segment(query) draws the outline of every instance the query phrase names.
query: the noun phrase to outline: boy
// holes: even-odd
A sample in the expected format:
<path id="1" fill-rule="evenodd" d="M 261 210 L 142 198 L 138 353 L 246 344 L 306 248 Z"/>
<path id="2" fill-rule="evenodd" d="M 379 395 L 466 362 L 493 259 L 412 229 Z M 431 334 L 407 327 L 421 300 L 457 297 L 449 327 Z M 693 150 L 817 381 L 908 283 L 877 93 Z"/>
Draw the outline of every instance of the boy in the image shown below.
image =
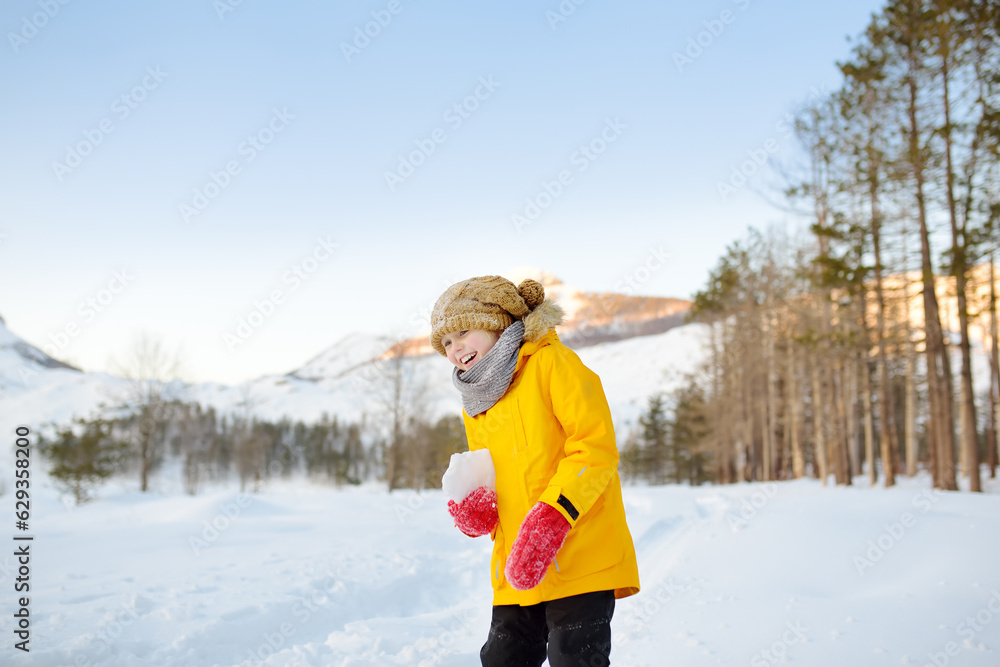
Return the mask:
<path id="1" fill-rule="evenodd" d="M 484 276 L 457 283 L 444 292 L 432 310 L 430 344 L 454 365 L 453 380 L 463 397 L 465 426 L 470 450 L 489 449 L 496 473 L 496 490 L 480 486 L 459 503 L 448 502 L 457 527 L 471 537 L 490 533 L 495 543 L 490 569 L 494 595 L 491 629 L 480 654 L 483 666 L 540 666 L 548 654 L 550 667 L 610 665 L 611 623 L 615 600 L 639 591 L 635 550 L 626 523 L 617 468 L 618 454 L 610 412 L 599 378 L 562 344 L 553 328 L 562 322 L 563 311 L 546 298 L 539 282 L 527 279 L 518 286 L 499 276 Z"/>

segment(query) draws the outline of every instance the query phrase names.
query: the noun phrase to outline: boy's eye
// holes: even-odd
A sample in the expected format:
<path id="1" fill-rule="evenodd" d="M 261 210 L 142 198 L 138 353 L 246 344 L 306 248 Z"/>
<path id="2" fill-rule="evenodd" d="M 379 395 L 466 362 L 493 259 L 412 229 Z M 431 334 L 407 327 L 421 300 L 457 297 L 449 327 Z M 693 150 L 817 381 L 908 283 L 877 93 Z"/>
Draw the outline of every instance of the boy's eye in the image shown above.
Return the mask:
<path id="1" fill-rule="evenodd" d="M 468 332 L 468 330 L 462 330 L 464 331 L 460 331 L 460 335 L 463 336 L 467 334 Z"/>

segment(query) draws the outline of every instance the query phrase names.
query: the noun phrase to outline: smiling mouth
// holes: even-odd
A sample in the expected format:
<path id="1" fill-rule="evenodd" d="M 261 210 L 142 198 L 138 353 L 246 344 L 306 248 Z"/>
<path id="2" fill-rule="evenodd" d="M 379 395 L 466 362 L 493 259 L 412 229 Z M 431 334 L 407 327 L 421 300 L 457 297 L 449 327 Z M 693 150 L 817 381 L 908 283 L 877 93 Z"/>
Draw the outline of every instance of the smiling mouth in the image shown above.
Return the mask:
<path id="1" fill-rule="evenodd" d="M 462 359 L 460 360 L 463 365 L 467 365 L 477 356 L 477 352 L 473 352 Z"/>

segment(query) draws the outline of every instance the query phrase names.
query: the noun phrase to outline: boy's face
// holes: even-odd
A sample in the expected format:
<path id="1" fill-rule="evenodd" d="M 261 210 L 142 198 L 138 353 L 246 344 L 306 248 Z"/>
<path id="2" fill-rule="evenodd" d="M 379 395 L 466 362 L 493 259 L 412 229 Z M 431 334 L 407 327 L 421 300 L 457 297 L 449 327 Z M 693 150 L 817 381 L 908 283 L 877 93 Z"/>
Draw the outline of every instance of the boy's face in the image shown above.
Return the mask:
<path id="1" fill-rule="evenodd" d="M 448 360 L 460 370 L 464 371 L 468 370 L 490 351 L 498 339 L 501 332 L 480 330 L 467 330 L 450 333 L 442 337 L 441 342 L 445 349 Z"/>

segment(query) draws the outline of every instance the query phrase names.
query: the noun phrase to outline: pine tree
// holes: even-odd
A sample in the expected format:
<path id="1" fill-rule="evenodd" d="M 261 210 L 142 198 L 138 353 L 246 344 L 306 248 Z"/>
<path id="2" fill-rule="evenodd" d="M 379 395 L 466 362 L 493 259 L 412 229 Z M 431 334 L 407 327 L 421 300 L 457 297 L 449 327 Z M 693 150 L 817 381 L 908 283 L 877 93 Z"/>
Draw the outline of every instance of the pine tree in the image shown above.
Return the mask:
<path id="1" fill-rule="evenodd" d="M 641 473 L 651 484 L 665 484 L 668 480 L 668 467 L 669 463 L 668 436 L 669 426 L 665 409 L 665 400 L 662 394 L 656 394 L 649 398 L 647 411 L 641 416 L 639 420 L 641 431 L 639 439 L 640 469 Z"/>
<path id="2" fill-rule="evenodd" d="M 672 455 L 674 479 L 677 483 L 687 482 L 693 486 L 699 485 L 710 480 L 707 470 L 708 458 L 705 447 L 709 428 L 703 391 L 693 377 L 687 384 L 683 386 L 675 392 L 676 404 L 674 415 L 669 424 L 671 437 L 669 445 Z"/>
<path id="3" fill-rule="evenodd" d="M 129 445 L 113 436 L 113 422 L 102 419 L 88 421 L 78 418 L 74 423 L 79 427 L 80 435 L 76 435 L 72 426 L 62 429 L 57 429 L 55 441 L 42 440 L 39 446 L 41 452 L 52 464 L 49 474 L 65 492 L 71 493 L 78 505 L 88 501 L 95 486 L 122 469 L 128 455 Z"/>

